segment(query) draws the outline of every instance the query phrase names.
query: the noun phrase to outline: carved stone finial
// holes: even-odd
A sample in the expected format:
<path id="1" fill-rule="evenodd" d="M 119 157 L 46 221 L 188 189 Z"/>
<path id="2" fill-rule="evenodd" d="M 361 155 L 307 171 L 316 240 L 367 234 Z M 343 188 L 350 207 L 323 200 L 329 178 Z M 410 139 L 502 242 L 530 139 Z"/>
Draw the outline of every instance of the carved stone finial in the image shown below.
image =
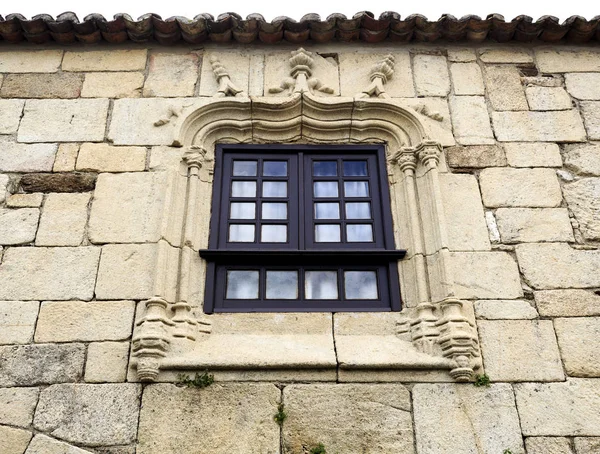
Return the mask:
<path id="1" fill-rule="evenodd" d="M 368 98 L 370 97 L 391 98 L 385 91 L 384 86 L 392 76 L 394 72 L 395 59 L 390 53 L 388 55 L 374 64 L 370 71 L 370 78 L 371 82 L 370 85 L 357 95 L 357 98 Z"/>
<path id="2" fill-rule="evenodd" d="M 314 63 L 313 54 L 300 47 L 298 50 L 290 52 L 292 56 L 289 60 L 291 68 L 290 75 L 292 76 L 284 78 L 279 87 L 271 87 L 268 93 L 279 93 L 287 91 L 291 94 L 308 92 L 314 95 L 315 91 L 328 94 L 333 94 L 335 90 L 323 84 L 318 78 L 312 77 L 312 70 Z"/>
<path id="3" fill-rule="evenodd" d="M 231 80 L 229 74 L 227 70 L 221 62 L 214 55 L 210 57 L 210 62 L 212 66 L 213 72 L 217 81 L 219 85 L 215 97 L 225 97 L 230 96 L 235 97 L 244 96 L 243 90 L 239 89 Z"/>

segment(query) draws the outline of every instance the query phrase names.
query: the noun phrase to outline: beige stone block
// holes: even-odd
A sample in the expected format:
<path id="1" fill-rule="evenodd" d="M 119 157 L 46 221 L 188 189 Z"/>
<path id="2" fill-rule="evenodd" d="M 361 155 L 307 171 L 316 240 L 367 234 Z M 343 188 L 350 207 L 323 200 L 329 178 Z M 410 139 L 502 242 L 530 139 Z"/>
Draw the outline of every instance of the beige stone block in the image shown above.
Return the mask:
<path id="1" fill-rule="evenodd" d="M 479 319 L 492 320 L 510 320 L 533 319 L 537 318 L 538 314 L 536 310 L 528 301 L 520 300 L 482 300 L 480 301 L 476 301 L 474 306 L 476 317 Z"/>
<path id="2" fill-rule="evenodd" d="M 597 295 L 590 291 L 573 289 L 571 290 L 547 290 L 534 292 L 535 302 L 541 316 L 558 317 L 596 316 L 600 315 L 600 295 Z"/>
<path id="3" fill-rule="evenodd" d="M 507 162 L 504 150 L 501 146 L 493 145 L 475 145 L 471 146 L 458 146 L 447 148 L 445 151 L 449 167 L 460 168 L 481 168 L 501 166 L 506 166 Z"/>
<path id="4" fill-rule="evenodd" d="M 2 99 L 0 102 L 0 134 L 13 134 L 17 131 L 21 117 L 25 101 L 21 99 Z"/>
<path id="5" fill-rule="evenodd" d="M 149 70 L 143 90 L 143 96 L 148 97 L 160 97 L 193 96 L 195 85 L 198 79 L 198 69 L 199 59 L 196 53 L 183 54 L 163 53 L 150 54 L 149 61 Z"/>
<path id="6" fill-rule="evenodd" d="M 0 52 L 0 73 L 52 73 L 57 71 L 60 65 L 63 55 L 63 50 L 57 50 L 21 51 L 11 50 Z"/>
<path id="7" fill-rule="evenodd" d="M 438 454 L 461 453 L 465 454 L 492 453 L 501 453 L 509 448 L 513 454 L 524 454 L 519 424 L 519 419 L 511 386 L 507 384 L 494 384 L 487 388 L 477 388 L 469 384 L 416 384 L 413 389 L 413 398 L 416 446 L 419 454 Z"/>
<path id="8" fill-rule="evenodd" d="M 570 209 L 579 223 L 579 227 L 584 238 L 590 240 L 600 240 L 600 178 L 585 178 L 580 180 L 565 184 L 563 190 L 565 199 Z"/>
<path id="9" fill-rule="evenodd" d="M 543 73 L 560 73 L 583 72 L 595 72 L 600 71 L 600 52 L 592 49 L 586 50 L 581 49 L 573 50 L 553 49 L 547 48 L 543 49 L 535 50 L 536 61 L 539 71 Z"/>
<path id="10" fill-rule="evenodd" d="M 600 377 L 600 317 L 579 317 L 575 318 L 558 318 L 554 320 L 554 324 L 561 354 L 567 374 L 570 376 L 581 377 Z"/>
<path id="11" fill-rule="evenodd" d="M 528 110 L 527 102 L 521 81 L 519 72 L 517 68 L 513 66 L 496 66 L 493 65 L 485 67 L 485 81 L 489 100 L 493 109 L 498 111 L 521 110 Z"/>
<path id="12" fill-rule="evenodd" d="M 488 207 L 556 207 L 561 204 L 562 198 L 560 186 L 555 172 L 551 169 L 523 169 L 501 168 L 489 168 L 482 171 L 479 178 L 484 205 Z"/>
<path id="13" fill-rule="evenodd" d="M 518 49 L 509 49 L 511 48 L 504 49 L 501 48 L 497 49 L 483 49 L 479 50 L 479 59 L 485 63 L 517 63 L 524 64 L 533 62 L 533 58 L 528 50 Z"/>
<path id="14" fill-rule="evenodd" d="M 97 72 L 97 73 L 86 73 L 81 94 L 82 98 L 139 98 L 144 84 L 144 74 L 141 72 L 130 72 L 108 73 Z"/>
<path id="15" fill-rule="evenodd" d="M 452 116 L 453 128 L 457 143 L 464 145 L 476 145 L 495 144 L 494 136 L 491 128 L 490 121 L 484 97 L 476 96 L 450 96 L 450 109 Z"/>
<path id="16" fill-rule="evenodd" d="M 334 314 L 334 331 L 336 335 L 344 336 L 377 335 L 395 335 L 397 331 L 397 322 L 404 318 L 404 315 L 397 312 L 341 312 Z"/>
<path id="17" fill-rule="evenodd" d="M 58 148 L 53 167 L 53 172 L 69 172 L 75 170 L 75 165 L 80 144 L 75 143 L 61 143 Z"/>
<path id="18" fill-rule="evenodd" d="M 286 334 L 295 335 L 311 335 L 323 334 L 332 335 L 332 313 L 258 313 L 216 313 L 210 316 L 214 331 L 224 335 L 229 334 L 261 334 L 282 335 Z"/>
<path id="19" fill-rule="evenodd" d="M 92 247 L 84 247 L 72 248 L 68 247 L 50 248 L 10 248 L 4 253 L 3 265 L 0 269 L 0 300 L 62 300 L 77 299 L 92 300 L 100 252 L 100 248 Z"/>
<path id="20" fill-rule="evenodd" d="M 114 147 L 104 143 L 82 143 L 77 160 L 76 169 L 85 171 L 112 172 L 144 171 L 146 164 L 146 156 L 147 150 L 143 147 Z"/>
<path id="21" fill-rule="evenodd" d="M 32 340 L 38 314 L 39 306 L 39 302 L 35 301 L 0 301 L 0 344 L 23 344 L 30 343 Z"/>
<path id="22" fill-rule="evenodd" d="M 83 82 L 83 75 L 79 74 L 57 73 L 55 74 L 12 74 L 6 75 L 0 91 L 0 96 L 7 98 L 76 98 L 80 96 Z"/>
<path id="23" fill-rule="evenodd" d="M 422 96 L 439 96 L 443 97 L 447 96 L 450 90 L 450 80 L 448 72 L 448 64 L 445 56 L 425 55 L 418 54 L 413 57 L 413 63 L 415 83 L 417 95 Z"/>
<path id="24" fill-rule="evenodd" d="M 204 54 L 202 58 L 199 91 L 199 96 L 208 96 L 213 97 L 217 92 L 219 85 L 214 73 L 210 58 L 216 58 L 225 67 L 229 74 L 232 83 L 239 89 L 248 95 L 250 80 L 250 56 L 247 52 L 224 51 L 209 51 Z M 289 68 L 289 63 L 288 60 L 291 55 L 287 52 L 283 52 L 278 54 L 282 67 L 277 69 Z M 266 73 L 266 66 L 277 63 L 268 58 L 263 69 Z M 268 96 L 268 87 L 265 80 L 265 85 L 264 94 Z M 277 80 L 273 84 L 278 87 L 281 80 Z M 289 76 L 290 68 L 284 76 Z M 274 75 L 273 79 L 278 79 Z"/>
<path id="25" fill-rule="evenodd" d="M 0 244 L 5 245 L 15 245 L 31 243 L 35 238 L 38 225 L 39 215 L 39 209 L 32 208 L 12 209 L 8 209 L 0 208 Z"/>
<path id="26" fill-rule="evenodd" d="M 526 88 L 526 96 L 531 110 L 547 111 L 556 110 L 568 110 L 574 108 L 570 97 L 562 87 L 548 87 L 530 86 Z"/>
<path id="27" fill-rule="evenodd" d="M 592 438 L 576 437 L 574 440 L 574 444 L 577 454 L 594 454 L 600 452 L 600 437 Z"/>
<path id="28" fill-rule="evenodd" d="M 26 451 L 25 454 L 92 454 L 91 451 L 81 449 L 69 444 L 46 436 L 42 434 L 36 434 Z M 108 451 L 103 451 L 103 453 L 112 454 L 110 450 Z M 116 454 L 120 454 L 120 450 L 113 453 Z"/>
<path id="29" fill-rule="evenodd" d="M 564 208 L 535 209 L 521 208 L 499 208 L 496 212 L 496 219 L 503 243 L 541 242 L 574 241 L 573 233 L 569 217 L 568 210 Z"/>
<path id="30" fill-rule="evenodd" d="M 53 166 L 54 161 L 57 148 L 57 144 L 25 144 L 5 142 L 0 142 L 0 171 L 9 172 L 36 172 L 51 171 Z"/>
<path id="31" fill-rule="evenodd" d="M 198 440 L 202 440 L 202 449 L 206 452 L 219 454 L 243 452 L 249 454 L 279 454 L 280 440 L 280 428 L 273 420 L 280 397 L 280 392 L 273 384 L 259 384 L 247 383 L 225 384 L 216 383 L 204 389 L 181 388 L 170 384 L 156 384 L 145 387 L 140 416 L 137 454 L 148 454 L 172 452 L 183 454 L 198 453 Z"/>
<path id="32" fill-rule="evenodd" d="M 90 198 L 90 193 L 52 193 L 47 196 L 42 214 L 36 239 L 36 246 L 77 246 L 81 244 L 84 237 L 85 228 L 87 221 L 88 206 Z"/>
<path id="33" fill-rule="evenodd" d="M 74 100 L 28 100 L 25 105 L 24 113 L 17 136 L 20 142 L 50 142 L 54 141 L 65 142 L 90 141 L 103 141 L 104 137 L 109 103 L 107 99 Z"/>
<path id="34" fill-rule="evenodd" d="M 21 429 L 4 426 L 0 426 L 0 451 L 4 454 L 23 454 L 25 451 L 33 435 L 32 432 Z"/>
<path id="35" fill-rule="evenodd" d="M 590 101 L 580 101 L 580 107 L 584 120 L 587 133 L 589 140 L 600 140 L 600 102 Z"/>
<path id="36" fill-rule="evenodd" d="M 450 66 L 450 71 L 455 95 L 484 95 L 485 90 L 481 70 L 478 64 L 473 62 L 474 63 L 455 63 Z"/>
<path id="37" fill-rule="evenodd" d="M 11 194 L 6 201 L 6 206 L 10 208 L 37 208 L 41 207 L 43 200 L 44 193 L 40 193 L 20 194 Z"/>
<path id="38" fill-rule="evenodd" d="M 468 48 L 448 48 L 447 50 L 448 56 L 448 60 L 452 62 L 470 62 L 475 61 L 477 57 L 474 49 Z"/>
<path id="39" fill-rule="evenodd" d="M 516 246 L 516 250 L 520 269 L 531 286 L 536 289 L 581 288 L 600 287 L 600 251 L 594 250 L 577 250 L 564 243 L 524 244 Z"/>
<path id="40" fill-rule="evenodd" d="M 513 143 L 505 143 L 504 147 L 509 165 L 513 167 L 562 167 L 562 161 L 558 145 L 554 143 L 542 143 L 517 142 Z"/>
<path id="41" fill-rule="evenodd" d="M 130 344 L 127 342 L 100 342 L 90 344 L 88 348 L 88 352 L 85 370 L 85 381 L 90 383 L 113 382 L 124 382 L 126 378 Z"/>
<path id="42" fill-rule="evenodd" d="M 4 174 L 0 174 L 0 203 L 4 202 L 6 200 L 7 192 L 7 188 L 10 181 L 10 180 L 9 176 Z"/>
<path id="43" fill-rule="evenodd" d="M 565 167 L 574 172 L 586 176 L 600 176 L 600 145 L 594 144 L 585 144 L 581 145 L 570 145 L 565 146 L 564 151 Z"/>
<path id="44" fill-rule="evenodd" d="M 600 100 L 600 73 L 573 73 L 571 74 L 565 74 L 565 80 L 566 88 L 570 95 L 577 99 L 586 100 Z"/>
<path id="45" fill-rule="evenodd" d="M 26 428 L 30 426 L 33 420 L 34 412 L 36 406 L 39 393 L 39 388 L 0 388 L 0 424 L 6 424 Z"/>
<path id="46" fill-rule="evenodd" d="M 580 142 L 586 140 L 586 135 L 581 118 L 576 110 L 567 110 L 565 111 L 533 112 L 492 112 L 492 120 L 496 136 L 500 142 Z M 586 123 L 589 131 L 590 125 Z"/>
<path id="47" fill-rule="evenodd" d="M 340 62 L 340 80 L 341 96 L 353 97 L 363 92 L 370 85 L 370 80 L 371 70 L 374 65 L 388 55 L 392 55 L 395 59 L 393 76 L 384 85 L 385 93 L 391 97 L 415 97 L 409 51 L 396 51 L 391 53 L 358 52 L 352 53 L 343 53 L 339 54 Z"/>
<path id="48" fill-rule="evenodd" d="M 410 395 L 404 386 L 397 384 L 319 384 L 301 385 L 292 384 L 284 389 L 283 399 L 288 417 L 283 425 L 283 454 L 301 454 L 321 443 L 325 446 L 328 452 L 353 452 L 365 449 L 374 454 L 395 453 L 414 453 Z"/>
<path id="49" fill-rule="evenodd" d="M 528 437 L 525 442 L 528 454 L 574 454 L 571 449 L 569 440 L 567 438 L 553 437 Z"/>
<path id="50" fill-rule="evenodd" d="M 141 386 L 137 384 L 57 384 L 44 389 L 41 393 L 34 420 L 35 428 L 67 442 L 88 445 L 118 445 L 132 443 L 136 437 L 141 390 Z"/>
<path id="51" fill-rule="evenodd" d="M 257 54 L 250 54 L 249 73 L 249 87 L 248 96 L 264 96 L 264 71 L 265 59 L 264 54 L 261 53 Z"/>
<path id="52" fill-rule="evenodd" d="M 90 50 L 82 51 L 67 51 L 63 59 L 62 68 L 65 71 L 126 71 L 145 70 L 146 62 L 147 49 L 141 49 L 119 50 L 111 49 L 94 51 Z"/>

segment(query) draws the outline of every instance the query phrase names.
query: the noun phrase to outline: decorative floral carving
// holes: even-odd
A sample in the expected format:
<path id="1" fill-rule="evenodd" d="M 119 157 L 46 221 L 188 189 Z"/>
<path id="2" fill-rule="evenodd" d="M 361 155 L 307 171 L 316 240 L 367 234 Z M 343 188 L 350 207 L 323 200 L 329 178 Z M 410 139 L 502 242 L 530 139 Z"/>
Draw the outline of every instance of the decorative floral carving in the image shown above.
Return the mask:
<path id="1" fill-rule="evenodd" d="M 303 93 L 308 92 L 315 95 L 314 91 L 329 94 L 333 94 L 335 90 L 323 84 L 318 78 L 312 77 L 312 68 L 314 64 L 314 60 L 311 53 L 302 48 L 299 49 L 291 52 L 292 56 L 289 60 L 291 67 L 291 77 L 286 77 L 281 83 L 279 87 L 273 87 L 269 89 L 269 93 L 280 93 L 286 91 L 290 93 Z"/>
<path id="2" fill-rule="evenodd" d="M 384 86 L 392 76 L 394 72 L 395 59 L 390 53 L 388 55 L 374 64 L 370 72 L 370 78 L 371 82 L 370 85 L 357 95 L 358 98 L 368 98 L 370 97 L 391 98 L 385 91 Z"/>
<path id="3" fill-rule="evenodd" d="M 244 96 L 244 92 L 240 89 L 232 82 L 230 78 L 229 73 L 222 63 L 221 63 L 214 55 L 210 57 L 210 62 L 212 66 L 213 72 L 217 81 L 219 85 L 215 97 L 240 96 Z"/>

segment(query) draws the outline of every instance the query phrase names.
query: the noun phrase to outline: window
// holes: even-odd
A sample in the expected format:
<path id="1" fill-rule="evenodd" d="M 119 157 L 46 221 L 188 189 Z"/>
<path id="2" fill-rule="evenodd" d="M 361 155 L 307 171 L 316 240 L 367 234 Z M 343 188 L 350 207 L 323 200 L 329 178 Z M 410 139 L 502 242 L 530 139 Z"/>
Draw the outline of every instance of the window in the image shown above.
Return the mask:
<path id="1" fill-rule="evenodd" d="M 386 311 L 400 309 L 400 296 L 396 261 L 404 256 L 405 251 L 395 250 L 384 151 L 383 146 L 325 146 L 217 145 L 209 248 L 199 252 L 208 262 L 205 297 L 205 312 L 294 311 Z"/>

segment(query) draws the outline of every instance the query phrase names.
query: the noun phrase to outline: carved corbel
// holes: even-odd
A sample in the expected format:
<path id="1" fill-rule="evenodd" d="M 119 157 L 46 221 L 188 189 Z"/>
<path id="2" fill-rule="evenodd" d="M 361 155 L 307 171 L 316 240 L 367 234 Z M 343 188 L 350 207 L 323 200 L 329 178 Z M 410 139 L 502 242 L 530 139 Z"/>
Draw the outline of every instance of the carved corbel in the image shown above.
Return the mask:
<path id="1" fill-rule="evenodd" d="M 315 95 L 315 91 L 328 94 L 333 94 L 335 90 L 323 84 L 318 78 L 312 77 L 312 68 L 314 64 L 314 60 L 311 53 L 302 48 L 299 49 L 291 52 L 292 56 L 289 60 L 291 68 L 290 77 L 284 78 L 279 87 L 271 87 L 268 93 L 279 93 L 287 91 L 291 94 L 308 92 Z"/>
<path id="2" fill-rule="evenodd" d="M 229 73 L 222 63 L 214 55 L 210 57 L 210 61 L 214 75 L 219 85 L 215 97 L 228 97 L 226 96 L 238 97 L 245 96 L 244 92 L 240 89 L 231 81 Z"/>
<path id="3" fill-rule="evenodd" d="M 385 99 L 390 97 L 386 92 L 384 86 L 392 76 L 394 72 L 395 59 L 390 53 L 385 57 L 374 64 L 370 71 L 371 84 L 360 93 L 356 95 L 359 98 L 365 98 L 376 97 Z"/>

